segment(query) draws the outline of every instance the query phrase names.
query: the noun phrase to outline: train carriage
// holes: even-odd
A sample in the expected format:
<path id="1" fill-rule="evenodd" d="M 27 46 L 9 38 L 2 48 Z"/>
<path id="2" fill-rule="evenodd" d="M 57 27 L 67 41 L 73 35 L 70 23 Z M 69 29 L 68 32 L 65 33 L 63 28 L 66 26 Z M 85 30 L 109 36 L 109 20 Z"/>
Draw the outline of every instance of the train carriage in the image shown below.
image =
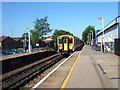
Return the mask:
<path id="1" fill-rule="evenodd" d="M 60 53 L 65 52 L 69 53 L 75 51 L 75 49 L 76 49 L 83 44 L 83 40 L 82 42 L 79 38 L 69 35 L 64 35 L 57 37 L 57 38 L 58 52 L 62 52 Z"/>

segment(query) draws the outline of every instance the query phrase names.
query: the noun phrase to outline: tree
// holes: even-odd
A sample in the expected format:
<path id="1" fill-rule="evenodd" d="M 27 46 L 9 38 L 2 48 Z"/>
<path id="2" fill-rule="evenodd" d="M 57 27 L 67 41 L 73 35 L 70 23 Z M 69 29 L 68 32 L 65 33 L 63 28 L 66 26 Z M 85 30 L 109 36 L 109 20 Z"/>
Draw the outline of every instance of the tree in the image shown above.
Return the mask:
<path id="1" fill-rule="evenodd" d="M 52 37 L 53 41 L 56 42 L 56 38 L 61 35 L 72 35 L 73 37 L 73 34 L 69 32 L 64 30 L 60 30 L 56 29 L 53 34 Z"/>
<path id="2" fill-rule="evenodd" d="M 28 33 L 23 33 L 22 36 L 22 38 L 25 38 L 25 35 L 27 40 L 28 40 Z"/>
<path id="3" fill-rule="evenodd" d="M 39 19 L 37 18 L 35 22 L 32 23 L 34 23 L 34 27 L 37 32 L 38 32 L 40 37 L 41 37 L 41 41 L 42 40 L 44 35 L 46 35 L 52 31 L 52 28 L 51 30 L 49 26 L 51 25 L 47 22 L 47 17 Z"/>
<path id="4" fill-rule="evenodd" d="M 100 31 L 102 30 L 97 30 L 97 33 Z"/>
<path id="5" fill-rule="evenodd" d="M 30 30 L 31 36 L 31 40 L 33 45 L 35 45 L 37 41 L 38 43 L 39 39 L 39 32 L 38 32 L 34 29 L 32 30 Z"/>
<path id="6" fill-rule="evenodd" d="M 95 39 L 95 30 L 94 26 L 90 26 L 90 25 L 87 27 L 86 28 L 83 32 L 82 36 L 82 40 L 85 42 L 87 42 L 88 37 L 87 39 L 87 37 L 89 33 L 91 33 L 91 31 L 93 31 L 93 39 Z M 100 30 L 97 30 L 98 33 Z M 91 34 L 91 38 L 92 38 L 92 34 Z"/>

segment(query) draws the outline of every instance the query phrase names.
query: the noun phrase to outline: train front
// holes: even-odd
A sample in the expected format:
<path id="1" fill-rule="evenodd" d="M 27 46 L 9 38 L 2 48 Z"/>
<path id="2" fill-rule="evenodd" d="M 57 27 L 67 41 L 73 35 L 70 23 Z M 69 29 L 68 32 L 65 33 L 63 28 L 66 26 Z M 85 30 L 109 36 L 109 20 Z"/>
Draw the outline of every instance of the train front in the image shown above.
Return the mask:
<path id="1" fill-rule="evenodd" d="M 68 53 L 74 51 L 74 37 L 69 35 L 61 35 L 63 36 L 59 36 L 57 39 L 58 51 L 59 53 L 60 51 L 62 55 L 63 51 L 64 53 Z"/>

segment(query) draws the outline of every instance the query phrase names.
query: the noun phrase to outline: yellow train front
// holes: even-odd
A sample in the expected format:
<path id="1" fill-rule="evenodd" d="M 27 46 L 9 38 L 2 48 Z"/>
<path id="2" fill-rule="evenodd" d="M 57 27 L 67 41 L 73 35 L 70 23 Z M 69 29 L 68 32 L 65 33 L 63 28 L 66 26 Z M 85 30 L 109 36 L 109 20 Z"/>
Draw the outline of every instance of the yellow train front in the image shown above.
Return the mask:
<path id="1" fill-rule="evenodd" d="M 79 38 L 69 35 L 64 35 L 57 37 L 57 38 L 58 52 L 61 52 L 62 55 L 64 51 L 64 53 L 69 53 L 75 51 L 75 49 L 79 47 L 81 44 L 82 46 L 82 42 Z"/>

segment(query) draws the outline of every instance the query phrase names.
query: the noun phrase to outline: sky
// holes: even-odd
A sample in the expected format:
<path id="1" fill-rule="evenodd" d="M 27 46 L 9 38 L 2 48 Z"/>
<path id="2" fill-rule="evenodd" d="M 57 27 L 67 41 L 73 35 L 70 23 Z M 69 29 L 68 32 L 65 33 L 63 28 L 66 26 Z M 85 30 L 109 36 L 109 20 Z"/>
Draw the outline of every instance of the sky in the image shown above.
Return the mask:
<path id="1" fill-rule="evenodd" d="M 46 36 L 51 36 L 53 33 L 55 29 L 61 29 L 66 30 L 72 33 L 74 34 L 72 35 L 82 38 L 82 33 L 88 25 L 96 26 L 96 29 L 101 29 L 102 27 L 102 21 L 96 18 L 103 17 L 104 21 L 104 26 L 105 26 L 114 19 L 118 16 L 118 2 L 2 2 L 2 35 L 11 36 L 11 29 L 12 31 L 12 36 L 15 37 L 20 37 L 25 32 L 25 28 L 33 28 L 34 26 L 33 20 L 34 21 L 38 18 L 40 19 L 46 17 L 44 16 L 48 16 L 48 23 L 50 24 L 50 28 L 54 30 L 48 35 Z"/>

